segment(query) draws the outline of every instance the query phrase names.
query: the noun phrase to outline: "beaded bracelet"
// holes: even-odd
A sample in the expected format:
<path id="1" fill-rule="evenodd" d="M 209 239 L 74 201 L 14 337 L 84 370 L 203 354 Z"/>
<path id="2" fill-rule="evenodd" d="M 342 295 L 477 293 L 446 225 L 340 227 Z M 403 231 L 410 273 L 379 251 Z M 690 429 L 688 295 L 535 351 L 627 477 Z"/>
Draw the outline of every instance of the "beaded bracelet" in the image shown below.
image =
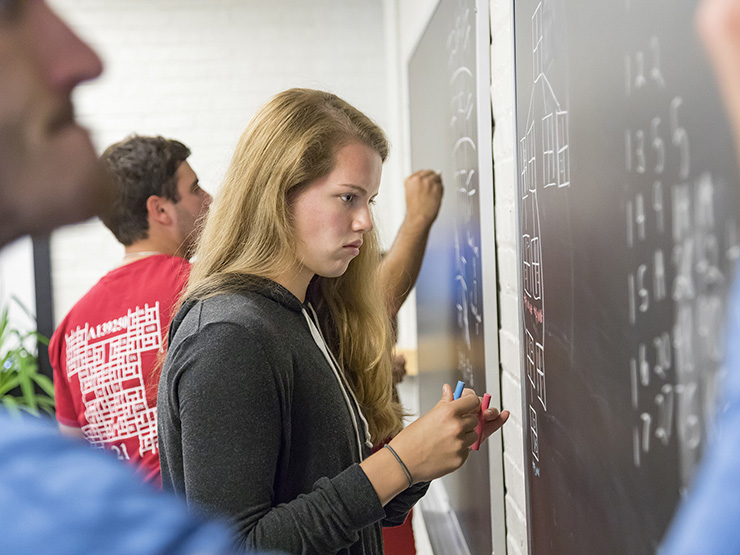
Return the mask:
<path id="1" fill-rule="evenodd" d="M 400 465 L 405 475 L 408 480 L 408 486 L 411 487 L 414 483 L 410 472 L 407 467 L 393 448 L 389 444 L 385 444 L 384 447 L 388 449 Z"/>

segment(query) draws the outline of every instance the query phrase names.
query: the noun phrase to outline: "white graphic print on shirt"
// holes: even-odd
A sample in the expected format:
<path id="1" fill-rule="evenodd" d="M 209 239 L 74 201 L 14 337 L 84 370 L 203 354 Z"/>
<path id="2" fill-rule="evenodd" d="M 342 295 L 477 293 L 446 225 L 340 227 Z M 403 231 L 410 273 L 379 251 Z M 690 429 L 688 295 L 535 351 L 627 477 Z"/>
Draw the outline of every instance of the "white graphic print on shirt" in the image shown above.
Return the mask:
<path id="1" fill-rule="evenodd" d="M 66 335 L 67 376 L 71 379 L 76 373 L 79 380 L 82 400 L 85 406 L 85 417 L 89 423 L 81 428 L 87 440 L 95 446 L 101 448 L 106 444 L 138 436 L 140 456 L 149 451 L 157 453 L 157 430 L 156 407 L 149 407 L 142 371 L 141 353 L 161 349 L 161 331 L 159 302 L 152 307 L 147 304 L 128 311 L 126 315 L 96 326 L 84 325 Z"/>

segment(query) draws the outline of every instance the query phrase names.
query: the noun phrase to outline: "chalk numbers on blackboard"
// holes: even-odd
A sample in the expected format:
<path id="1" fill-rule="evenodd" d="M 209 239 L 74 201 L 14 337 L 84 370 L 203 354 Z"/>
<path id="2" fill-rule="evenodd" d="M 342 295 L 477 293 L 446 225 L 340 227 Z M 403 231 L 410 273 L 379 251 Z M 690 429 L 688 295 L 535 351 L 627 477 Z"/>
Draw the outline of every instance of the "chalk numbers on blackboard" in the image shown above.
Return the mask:
<path id="1" fill-rule="evenodd" d="M 676 261 L 675 252 L 665 254 L 666 214 L 666 202 L 676 203 L 676 181 L 686 180 L 690 171 L 688 132 L 680 125 L 681 96 L 674 96 L 667 105 L 656 106 L 656 112 L 668 113 L 667 122 L 656 114 L 644 128 L 625 129 L 625 168 L 632 191 L 627 199 L 625 208 L 627 248 L 634 250 L 638 262 L 635 270 L 627 274 L 628 316 L 630 325 L 638 331 L 669 296 L 666 265 Z M 672 382 L 673 351 L 672 330 L 668 329 L 651 338 L 640 337 L 630 360 L 631 405 L 637 417 L 633 426 L 633 462 L 637 468 L 641 465 L 643 455 L 649 453 L 654 439 L 667 445 L 672 436 L 675 418 L 676 390 Z M 667 87 L 660 64 L 660 41 L 654 36 L 649 39 L 647 47 L 625 55 L 625 96 L 629 99 L 649 90 L 666 92 Z M 678 159 L 678 167 L 668 167 L 668 162 Z"/>
<path id="2" fill-rule="evenodd" d="M 654 398 L 656 414 L 647 411 L 640 413 L 640 420 L 633 430 L 633 455 L 635 466 L 640 466 L 641 454 L 649 452 L 651 439 L 653 435 L 667 446 L 673 430 L 674 412 L 674 387 L 668 382 L 672 361 L 672 348 L 670 334 L 666 331 L 649 342 L 639 344 L 637 357 L 630 359 L 631 394 L 632 406 L 634 410 L 639 412 L 641 388 L 648 388 L 654 378 L 663 383 Z"/>
<path id="3" fill-rule="evenodd" d="M 625 55 L 625 91 L 628 98 L 635 92 L 647 86 L 649 81 L 655 84 L 663 90 L 666 86 L 660 66 L 660 45 L 657 37 L 651 37 L 648 48 L 644 50 L 638 50 L 632 54 Z"/>
<path id="4" fill-rule="evenodd" d="M 639 418 L 633 429 L 633 460 L 636 467 L 651 450 L 651 439 L 655 438 L 666 446 L 677 431 L 686 477 L 697 458 L 704 435 L 705 412 L 713 405 L 714 382 L 723 352 L 721 331 L 725 315 L 721 286 L 725 279 L 721 269 L 724 259 L 731 260 L 736 250 L 734 246 L 725 253 L 720 251 L 715 218 L 715 185 L 709 173 L 704 173 L 694 183 L 678 182 L 671 186 L 672 225 L 671 230 L 672 251 L 670 258 L 674 271 L 673 282 L 667 287 L 662 249 L 655 249 L 652 277 L 648 275 L 648 264 L 640 264 L 636 272 L 628 275 L 629 315 L 631 325 L 639 325 L 641 315 L 649 316 L 652 304 L 667 298 L 674 303 L 675 318 L 672 328 L 651 339 L 639 342 L 630 363 L 630 375 L 632 406 Z M 640 211 L 645 204 L 638 195 L 633 214 L 633 241 L 642 239 Z M 736 225 L 730 223 L 727 234 L 731 235 Z M 735 246 L 735 239 L 728 236 L 728 244 Z M 641 402 L 641 395 L 647 395 L 647 402 Z"/>
<path id="5" fill-rule="evenodd" d="M 627 246 L 634 255 L 635 269 L 627 274 L 628 318 L 636 339 L 629 367 L 632 408 L 635 414 L 632 446 L 634 466 L 639 467 L 657 442 L 667 446 L 674 436 L 678 438 L 685 478 L 698 457 L 704 434 L 703 424 L 722 352 L 721 333 L 724 311 L 720 284 L 725 279 L 721 270 L 725 257 L 730 260 L 730 251 L 721 253 L 715 219 L 716 183 L 708 172 L 692 179 L 689 132 L 682 125 L 683 97 L 670 94 L 660 66 L 660 41 L 652 36 L 645 49 L 625 55 L 625 94 L 628 99 L 649 91 L 650 95 L 662 94 L 667 101 L 653 103 L 656 113 L 643 128 L 624 130 L 626 172 L 630 191 L 625 206 Z M 644 331 L 652 327 L 664 301 L 672 302 L 675 316 L 672 326 L 653 337 L 644 337 Z M 726 232 L 728 236 L 737 228 L 733 221 Z M 668 283 L 668 269 L 672 269 L 673 281 Z M 734 237 L 728 244 L 737 244 Z"/>

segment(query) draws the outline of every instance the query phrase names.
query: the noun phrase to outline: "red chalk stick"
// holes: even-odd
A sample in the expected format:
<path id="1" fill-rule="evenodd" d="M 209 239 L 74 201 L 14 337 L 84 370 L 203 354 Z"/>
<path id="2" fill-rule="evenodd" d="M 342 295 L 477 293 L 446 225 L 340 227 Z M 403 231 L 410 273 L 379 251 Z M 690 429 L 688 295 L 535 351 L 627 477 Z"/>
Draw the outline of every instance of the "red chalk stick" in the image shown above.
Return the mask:
<path id="1" fill-rule="evenodd" d="M 489 408 L 490 403 L 491 395 L 485 392 L 481 404 L 481 409 L 478 416 L 478 424 L 476 427 L 476 431 L 478 438 L 474 444 L 471 447 L 472 450 L 478 451 L 480 446 L 482 429 L 484 424 L 483 412 Z"/>

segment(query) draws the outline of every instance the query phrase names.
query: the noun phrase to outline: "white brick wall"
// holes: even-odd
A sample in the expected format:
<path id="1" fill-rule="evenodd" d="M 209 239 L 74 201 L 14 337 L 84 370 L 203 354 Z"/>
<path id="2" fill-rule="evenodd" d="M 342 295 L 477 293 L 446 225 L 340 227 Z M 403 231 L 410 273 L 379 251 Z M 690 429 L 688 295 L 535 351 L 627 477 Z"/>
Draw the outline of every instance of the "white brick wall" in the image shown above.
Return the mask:
<path id="1" fill-rule="evenodd" d="M 523 428 L 521 376 L 520 299 L 517 256 L 516 179 L 516 152 L 514 63 L 513 0 L 491 0 L 492 45 L 491 50 L 492 102 L 495 124 L 494 151 L 496 237 L 498 248 L 498 266 L 500 321 L 499 340 L 502 376 L 502 390 L 503 406 L 513 412 L 503 431 L 506 496 L 507 545 L 509 555 L 527 554 L 526 496 L 525 492 Z"/>
<path id="2" fill-rule="evenodd" d="M 190 161 L 207 190 L 216 191 L 237 140 L 255 110 L 273 94 L 294 85 L 332 90 L 374 118 L 383 128 L 388 128 L 383 6 L 381 0 L 286 0 L 275 1 L 231 0 L 51 0 L 51 4 L 101 55 L 106 67 L 102 78 L 81 87 L 76 96 L 79 117 L 94 131 L 95 144 L 100 150 L 130 133 L 160 134 L 184 141 L 193 151 Z M 56 233 L 52 241 L 55 294 L 55 315 L 58 322 L 82 294 L 120 259 L 122 249 L 100 223 L 89 223 Z M 395 231 L 403 211 L 388 189 L 400 186 L 395 175 L 384 180 L 377 210 L 386 243 Z M 392 143 L 400 142 L 391 135 Z"/>
<path id="3" fill-rule="evenodd" d="M 35 321 L 27 315 L 23 309 L 19 307 L 13 299 L 17 300 L 32 314 L 36 313 L 35 296 L 32 240 L 28 237 L 24 237 L 5 246 L 0 252 L 0 311 L 7 309 L 11 327 L 23 331 L 33 331 L 37 328 Z M 15 342 L 10 338 L 5 345 L 0 345 L 0 357 L 4 356 L 8 347 Z"/>

